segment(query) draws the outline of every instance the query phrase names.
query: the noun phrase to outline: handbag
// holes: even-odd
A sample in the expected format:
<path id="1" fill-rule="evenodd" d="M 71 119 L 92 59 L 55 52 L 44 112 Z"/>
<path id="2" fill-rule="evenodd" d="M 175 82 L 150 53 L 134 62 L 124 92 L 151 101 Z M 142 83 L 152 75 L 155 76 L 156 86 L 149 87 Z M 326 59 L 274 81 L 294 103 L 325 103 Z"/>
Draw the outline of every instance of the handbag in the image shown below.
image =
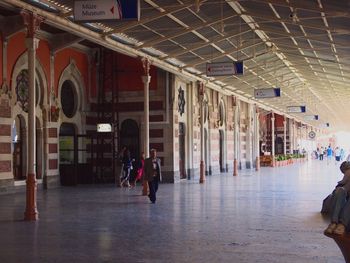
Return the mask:
<path id="1" fill-rule="evenodd" d="M 332 203 L 333 195 L 331 194 L 329 194 L 323 201 L 321 212 L 322 214 L 326 214 L 331 213 L 332 209 Z"/>

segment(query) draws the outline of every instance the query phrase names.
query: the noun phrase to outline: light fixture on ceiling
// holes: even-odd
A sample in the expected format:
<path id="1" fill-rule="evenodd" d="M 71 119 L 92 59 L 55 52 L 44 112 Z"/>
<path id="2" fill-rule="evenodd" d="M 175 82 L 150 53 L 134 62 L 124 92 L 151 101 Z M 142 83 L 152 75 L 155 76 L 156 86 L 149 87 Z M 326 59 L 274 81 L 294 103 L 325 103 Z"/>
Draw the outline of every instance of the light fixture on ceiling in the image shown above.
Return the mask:
<path id="1" fill-rule="evenodd" d="M 289 14 L 289 18 L 291 19 L 293 23 L 296 23 L 298 20 L 296 9 Z"/>

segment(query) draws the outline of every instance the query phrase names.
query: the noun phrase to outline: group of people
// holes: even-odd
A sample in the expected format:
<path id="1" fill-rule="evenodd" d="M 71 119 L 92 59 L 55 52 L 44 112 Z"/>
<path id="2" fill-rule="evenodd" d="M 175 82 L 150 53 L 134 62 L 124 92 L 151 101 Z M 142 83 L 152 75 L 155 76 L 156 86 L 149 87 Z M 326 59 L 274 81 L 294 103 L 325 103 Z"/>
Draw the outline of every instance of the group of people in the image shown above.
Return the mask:
<path id="1" fill-rule="evenodd" d="M 119 154 L 119 158 L 121 165 L 120 186 L 130 187 L 129 188 L 136 186 L 137 181 L 142 181 L 148 184 L 149 192 L 148 196 L 151 202 L 154 203 L 156 202 L 156 193 L 158 189 L 158 185 L 162 178 L 161 175 L 161 164 L 160 160 L 157 156 L 157 152 L 156 149 L 150 149 L 150 157 L 145 159 L 145 155 L 143 151 L 141 154 L 140 160 L 136 162 L 135 159 L 131 158 L 130 150 L 125 146 L 123 146 Z M 130 175 L 133 170 L 133 176 Z"/>
<path id="2" fill-rule="evenodd" d="M 334 160 L 336 165 L 339 162 L 344 160 L 345 158 L 345 152 L 343 148 L 339 148 L 339 147 L 332 148 L 330 144 L 328 147 L 317 147 L 316 151 L 314 151 L 314 158 L 323 161 L 325 158 L 327 161 L 328 166 L 332 161 L 333 158 Z M 350 161 L 350 153 L 349 156 L 345 159 L 348 161 Z"/>
<path id="3" fill-rule="evenodd" d="M 322 210 L 321 212 L 326 213 L 330 215 L 331 222 L 325 230 L 325 234 L 330 234 L 343 235 L 346 231 L 350 229 L 350 200 L 349 196 L 350 192 L 350 161 L 344 161 L 340 166 L 340 170 L 344 175 L 342 180 L 338 182 L 333 192 L 324 200 Z"/>

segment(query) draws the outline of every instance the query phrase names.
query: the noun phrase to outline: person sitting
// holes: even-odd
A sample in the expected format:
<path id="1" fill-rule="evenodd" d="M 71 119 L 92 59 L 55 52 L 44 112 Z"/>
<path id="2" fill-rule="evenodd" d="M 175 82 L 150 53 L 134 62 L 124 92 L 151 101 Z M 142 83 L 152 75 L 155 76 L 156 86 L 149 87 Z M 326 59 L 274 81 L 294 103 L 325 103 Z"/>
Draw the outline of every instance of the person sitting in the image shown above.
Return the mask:
<path id="1" fill-rule="evenodd" d="M 346 227 L 349 226 L 350 218 L 350 202 L 348 199 L 350 191 L 350 162 L 345 161 L 340 165 L 340 169 L 344 176 L 342 180 L 338 182 L 336 187 L 332 194 L 331 209 L 330 217 L 331 215 L 331 222 L 328 226 L 325 231 L 326 234 L 331 234 L 342 235 L 346 232 Z"/>

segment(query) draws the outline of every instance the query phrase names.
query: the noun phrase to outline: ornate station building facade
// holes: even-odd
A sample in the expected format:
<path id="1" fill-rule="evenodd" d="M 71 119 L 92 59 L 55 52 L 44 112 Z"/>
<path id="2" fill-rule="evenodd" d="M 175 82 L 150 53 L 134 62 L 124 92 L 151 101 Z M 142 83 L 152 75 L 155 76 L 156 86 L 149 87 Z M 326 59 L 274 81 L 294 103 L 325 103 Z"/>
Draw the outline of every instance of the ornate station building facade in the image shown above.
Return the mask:
<path id="1" fill-rule="evenodd" d="M 259 169 L 260 165 L 274 165 L 276 155 L 299 152 L 312 128 L 290 117 L 277 112 L 237 94 L 233 96 L 224 90 L 216 88 L 178 72 L 173 72 L 152 64 L 151 60 L 115 51 L 72 35 L 59 28 L 46 24 L 33 14 L 26 12 L 20 14 L 2 10 L 0 43 L 0 193 L 6 193 L 23 190 L 29 175 L 35 175 L 37 187 L 47 189 L 64 185 L 111 182 L 118 178 L 118 152 L 123 144 L 130 148 L 132 158 L 139 159 L 141 152 L 155 147 L 162 162 L 164 182 L 174 183 L 183 179 L 204 181 L 206 176 L 228 173 L 237 175 L 246 169 Z M 97 132 L 97 124 L 110 124 L 111 131 Z"/>

